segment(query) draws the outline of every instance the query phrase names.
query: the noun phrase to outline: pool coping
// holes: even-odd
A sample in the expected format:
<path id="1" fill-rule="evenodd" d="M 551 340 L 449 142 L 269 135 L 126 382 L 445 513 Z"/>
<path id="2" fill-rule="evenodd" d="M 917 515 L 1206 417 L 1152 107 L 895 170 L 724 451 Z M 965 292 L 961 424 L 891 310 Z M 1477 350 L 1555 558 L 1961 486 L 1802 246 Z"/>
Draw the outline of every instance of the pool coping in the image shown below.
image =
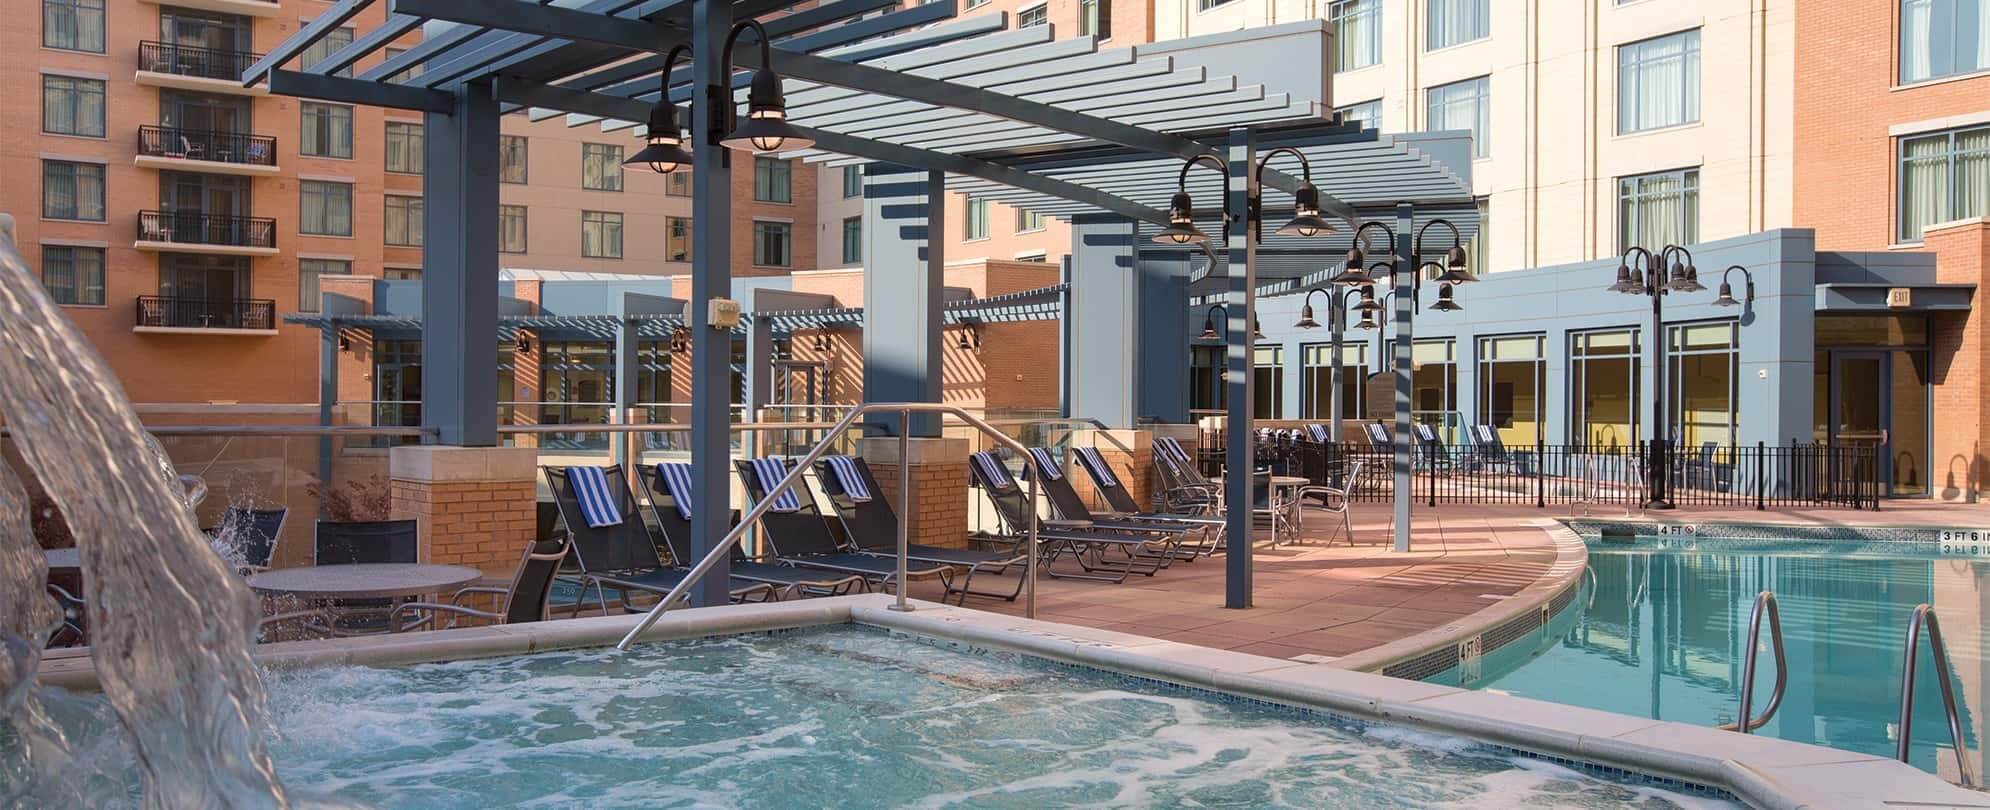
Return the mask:
<path id="1" fill-rule="evenodd" d="M 1689 536 L 1746 539 L 1888 542 L 1937 545 L 1946 527 L 1930 525 L 1889 525 L 1824 522 L 1805 518 L 1778 519 L 1771 513 L 1748 519 L 1696 519 L 1689 513 L 1676 516 L 1645 515 L 1640 517 L 1574 517 L 1558 519 L 1585 538 L 1625 538 L 1641 536 Z"/>
<path id="2" fill-rule="evenodd" d="M 1587 563 L 1587 548 L 1582 536 L 1552 517 L 1527 521 L 1548 535 L 1557 557 L 1548 570 L 1531 584 L 1488 607 L 1441 626 L 1332 660 L 1331 665 L 1354 671 L 1376 673 L 1415 680 L 1473 660 L 1514 640 L 1510 638 L 1488 647 L 1485 640 L 1488 635 L 1504 635 L 1510 626 L 1527 625 L 1523 630 L 1541 626 L 1578 586 Z"/>
<path id="3" fill-rule="evenodd" d="M 1932 806 L 1990 808 L 1990 795 L 1969 791 L 1891 759 L 1810 745 L 1359 672 L 1331 664 L 1311 664 L 1201 647 L 1173 641 L 917 601 L 910 612 L 893 611 L 890 596 L 871 594 L 780 603 L 688 609 L 668 613 L 641 638 L 654 641 L 853 623 L 1315 710 L 1357 720 L 1376 721 L 1472 739 L 1531 753 L 1725 790 L 1752 806 L 1766 808 Z M 337 665 L 393 666 L 614 644 L 639 617 L 611 616 L 378 637 L 278 643 L 258 647 L 254 656 L 263 665 L 279 668 Z M 85 689 L 95 687 L 87 657 L 49 660 L 42 671 L 43 683 Z"/>

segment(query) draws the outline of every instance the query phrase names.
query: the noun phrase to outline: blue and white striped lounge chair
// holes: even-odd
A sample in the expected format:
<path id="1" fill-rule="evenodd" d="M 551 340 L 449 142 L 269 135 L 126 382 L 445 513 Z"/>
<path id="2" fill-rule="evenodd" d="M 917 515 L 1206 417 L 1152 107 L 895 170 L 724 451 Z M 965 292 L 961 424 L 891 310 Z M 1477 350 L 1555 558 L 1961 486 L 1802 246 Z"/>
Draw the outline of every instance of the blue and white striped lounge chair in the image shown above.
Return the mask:
<path id="1" fill-rule="evenodd" d="M 896 560 L 848 550 L 832 534 L 827 517 L 819 510 L 806 483 L 798 479 L 796 485 L 777 492 L 769 492 L 791 469 L 786 458 L 767 457 L 735 462 L 750 501 L 757 503 L 771 497 L 774 503 L 759 521 L 763 538 L 774 551 L 776 560 L 786 564 L 862 576 L 874 586 L 896 586 Z M 907 579 L 938 578 L 949 592 L 953 591 L 954 566 L 920 561 L 908 564 Z"/>
<path id="2" fill-rule="evenodd" d="M 817 476 L 853 547 L 860 553 L 896 560 L 899 517 L 888 502 L 874 496 L 881 490 L 864 459 L 837 455 L 824 457 L 817 462 Z M 1011 541 L 1007 550 L 986 551 L 908 543 L 907 559 L 914 562 L 960 566 L 965 572 L 956 586 L 950 582 L 948 594 L 963 604 L 967 595 L 988 596 L 1013 602 L 1021 592 L 1024 578 L 1017 576 L 1015 586 L 1007 592 L 971 590 L 971 584 L 976 573 L 1006 573 L 1011 567 L 1026 564 L 1028 551 Z"/>

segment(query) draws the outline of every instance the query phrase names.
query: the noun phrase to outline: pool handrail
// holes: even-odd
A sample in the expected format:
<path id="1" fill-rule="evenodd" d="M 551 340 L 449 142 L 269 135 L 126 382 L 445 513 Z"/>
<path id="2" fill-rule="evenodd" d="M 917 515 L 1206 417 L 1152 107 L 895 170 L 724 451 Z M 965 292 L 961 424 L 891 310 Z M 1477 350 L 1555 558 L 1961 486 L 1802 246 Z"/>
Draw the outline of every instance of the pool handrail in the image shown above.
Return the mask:
<path id="1" fill-rule="evenodd" d="M 1719 726 L 1721 730 L 1731 730 L 1746 734 L 1766 724 L 1778 710 L 1783 699 L 1787 680 L 1787 667 L 1778 604 L 1773 592 L 1764 589 L 1757 596 L 1752 607 L 1740 691 L 1739 720 Z M 1769 620 L 1771 644 L 1776 666 L 1775 683 L 1768 703 L 1759 717 L 1751 716 L 1753 689 L 1759 656 L 1761 623 L 1765 613 Z"/>
<path id="2" fill-rule="evenodd" d="M 900 402 L 864 404 L 852 407 L 779 481 L 767 487 L 768 493 L 777 493 L 801 483 L 801 478 L 861 416 L 877 413 L 897 413 L 900 418 L 897 426 L 899 455 L 898 480 L 899 520 L 893 610 L 909 612 L 914 609 L 905 596 L 911 522 L 910 501 L 909 427 L 911 413 L 934 413 L 955 418 L 995 438 L 996 442 L 1025 457 L 1029 454 L 1027 447 L 959 407 L 937 403 Z M 755 503 L 713 548 L 615 645 L 618 650 L 624 651 L 680 600 L 743 538 L 747 529 L 756 524 L 778 500 L 770 496 Z M 1030 516 L 1023 544 L 1029 552 L 1025 560 L 1025 617 L 1035 617 L 1038 557 L 1037 534 L 1039 520 L 1037 514 L 1039 489 L 1033 477 L 1028 485 Z"/>
<path id="3" fill-rule="evenodd" d="M 1929 603 L 1921 603 L 1912 613 L 1905 641 L 1898 740 L 1896 747 L 1897 760 L 1907 763 L 1910 751 L 1918 651 L 1922 627 L 1926 625 L 1930 653 L 1934 660 L 1958 771 L 1959 784 L 1964 787 L 1973 787 L 1961 724 L 1953 691 L 1947 650 L 1940 631 L 1938 619 Z"/>

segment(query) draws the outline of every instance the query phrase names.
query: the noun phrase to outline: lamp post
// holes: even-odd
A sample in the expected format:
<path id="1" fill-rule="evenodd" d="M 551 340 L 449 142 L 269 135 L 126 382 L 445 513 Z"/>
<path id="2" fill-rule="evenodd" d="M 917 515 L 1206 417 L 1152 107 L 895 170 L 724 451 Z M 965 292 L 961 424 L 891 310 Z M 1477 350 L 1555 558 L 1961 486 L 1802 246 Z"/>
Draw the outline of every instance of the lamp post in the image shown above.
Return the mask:
<path id="1" fill-rule="evenodd" d="M 1655 253 L 1634 245 L 1622 254 L 1615 282 L 1606 289 L 1613 292 L 1648 296 L 1651 301 L 1651 334 L 1642 344 L 1652 360 L 1654 397 L 1652 402 L 1654 435 L 1649 437 L 1650 455 L 1647 467 L 1648 498 L 1644 505 L 1647 510 L 1663 510 L 1676 508 L 1668 496 L 1671 439 L 1668 424 L 1670 406 L 1666 389 L 1665 335 L 1663 331 L 1663 305 L 1666 294 L 1696 292 L 1706 288 L 1698 282 L 1691 252 L 1677 245 L 1667 245 Z"/>
<path id="2" fill-rule="evenodd" d="M 1309 290 L 1303 302 L 1301 319 L 1295 324 L 1295 328 L 1310 330 L 1319 328 L 1311 302 L 1313 295 L 1324 294 L 1329 298 L 1329 323 L 1333 338 L 1333 354 L 1331 360 L 1330 395 L 1331 441 L 1338 444 L 1341 440 L 1345 405 L 1342 400 L 1343 380 L 1342 347 L 1346 328 L 1347 312 L 1360 301 L 1353 287 L 1330 286 Z"/>
<path id="3" fill-rule="evenodd" d="M 1386 363 L 1395 381 L 1395 416 L 1392 434 L 1393 468 L 1392 522 L 1396 552 L 1410 551 L 1413 459 L 1410 439 L 1412 382 L 1410 371 L 1413 341 L 1412 315 L 1420 306 L 1419 296 L 1426 269 L 1442 271 L 1432 278 L 1439 284 L 1439 299 L 1432 309 L 1439 311 L 1461 311 L 1454 297 L 1454 287 L 1477 280 L 1467 270 L 1467 260 L 1460 231 L 1446 219 L 1432 219 L 1415 231 L 1413 238 L 1407 233 L 1413 222 L 1409 205 L 1397 206 L 1397 229 L 1379 221 L 1364 222 L 1357 230 L 1347 255 L 1345 269 L 1332 280 L 1346 287 L 1364 287 L 1361 306 L 1366 325 L 1372 312 L 1381 310 L 1381 300 L 1393 299 L 1396 333 L 1393 345 L 1385 338 Z M 1431 228 L 1441 226 L 1450 232 L 1452 243 L 1442 264 L 1422 261 L 1424 239 Z M 1366 265 L 1366 236 L 1371 229 L 1387 234 L 1394 254 L 1390 261 Z M 1377 282 L 1374 271 L 1385 267 L 1389 270 L 1393 289 L 1380 297 L 1372 291 Z"/>
<path id="4" fill-rule="evenodd" d="M 1223 217 L 1233 299 L 1240 310 L 1225 310 L 1228 317 L 1250 325 L 1250 334 L 1226 327 L 1228 383 L 1225 497 L 1226 504 L 1226 607 L 1238 609 L 1250 607 L 1252 591 L 1252 487 L 1254 471 L 1251 421 L 1254 410 L 1251 367 L 1252 345 L 1258 333 L 1255 315 L 1255 256 L 1263 225 L 1262 176 L 1269 161 L 1282 155 L 1293 157 L 1301 164 L 1304 180 L 1294 194 L 1294 217 L 1277 229 L 1277 233 L 1308 237 L 1334 232 L 1334 226 L 1319 215 L 1320 192 L 1310 183 L 1310 162 L 1301 151 L 1286 147 L 1275 148 L 1256 159 L 1252 133 L 1246 127 L 1232 130 L 1226 162 L 1206 153 L 1185 160 L 1178 174 L 1177 190 L 1170 199 L 1167 227 L 1154 237 L 1154 241 L 1172 245 L 1207 244 L 1210 238 L 1196 226 L 1193 199 L 1185 187 L 1189 169 L 1199 164 L 1209 164 L 1224 174 Z M 1213 334 L 1213 307 L 1204 333 Z M 1233 176 L 1244 182 L 1242 189 L 1233 188 Z"/>

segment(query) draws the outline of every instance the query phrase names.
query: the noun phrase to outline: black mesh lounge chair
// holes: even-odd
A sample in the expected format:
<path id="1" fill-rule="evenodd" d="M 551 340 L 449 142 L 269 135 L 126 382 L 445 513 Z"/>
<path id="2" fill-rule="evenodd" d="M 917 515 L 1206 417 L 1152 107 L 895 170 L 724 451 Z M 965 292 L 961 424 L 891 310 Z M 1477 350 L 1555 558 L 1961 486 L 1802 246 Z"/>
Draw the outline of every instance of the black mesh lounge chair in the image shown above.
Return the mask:
<path id="1" fill-rule="evenodd" d="M 1184 448 L 1173 437 L 1159 437 L 1154 443 L 1154 457 L 1157 471 L 1162 483 L 1161 506 L 1172 513 L 1211 516 L 1221 515 L 1219 488 L 1200 473 Z"/>
<path id="2" fill-rule="evenodd" d="M 896 578 L 896 560 L 845 550 L 831 532 L 827 517 L 821 513 L 808 486 L 803 482 L 789 488 L 786 496 L 772 494 L 767 490 L 779 481 L 761 474 L 761 462 L 778 463 L 784 476 L 789 468 L 789 461 L 780 457 L 735 461 L 749 500 L 755 503 L 772 496 L 776 503 L 759 519 L 762 536 L 782 563 L 864 576 L 875 585 L 884 585 Z M 953 565 L 908 560 L 906 576 L 911 579 L 939 578 L 948 592 L 952 592 L 955 569 Z"/>
<path id="3" fill-rule="evenodd" d="M 631 602 L 632 592 L 663 596 L 685 579 L 688 570 L 666 566 L 643 523 L 641 514 L 619 466 L 602 469 L 609 496 L 622 520 L 616 524 L 596 527 L 589 524 L 567 468 L 542 467 L 570 541 L 570 557 L 584 596 L 593 587 L 603 614 L 608 614 L 608 591 L 615 591 L 626 612 L 638 610 Z M 743 580 L 735 575 L 728 591 L 734 601 L 772 601 L 775 589 L 764 583 Z"/>
<path id="4" fill-rule="evenodd" d="M 412 602 L 399 605 L 394 612 L 393 631 L 452 629 L 461 618 L 474 618 L 500 624 L 514 624 L 542 621 L 547 618 L 552 585 L 560 567 L 568 555 L 569 543 L 565 538 L 532 541 L 520 562 L 509 587 L 474 586 L 458 590 L 447 603 Z M 498 595 L 501 605 L 494 612 L 463 605 L 463 599 L 474 594 Z M 447 623 L 437 627 L 437 621 L 447 617 Z"/>
<path id="5" fill-rule="evenodd" d="M 817 476 L 853 547 L 862 553 L 896 560 L 899 517 L 882 495 L 882 490 L 866 462 L 860 458 L 835 456 L 822 458 L 817 464 Z M 959 566 L 966 570 L 957 587 L 949 589 L 948 596 L 958 595 L 957 601 L 963 604 L 967 595 L 987 596 L 1013 601 L 1021 594 L 1024 578 L 1018 577 L 1014 588 L 1007 593 L 971 590 L 971 582 L 975 574 L 983 572 L 1004 573 L 1011 567 L 1026 564 L 1028 554 L 1017 546 L 1005 551 L 980 551 L 919 544 L 907 544 L 908 561 Z M 844 475 L 857 476 L 858 486 L 849 486 Z M 852 489 L 865 493 L 860 501 Z"/>
<path id="6" fill-rule="evenodd" d="M 729 570 L 734 580 L 765 584 L 774 588 L 783 596 L 841 595 L 869 588 L 868 580 L 859 575 L 837 573 L 759 561 L 748 557 L 736 544 L 729 555 Z M 674 486 L 658 472 L 678 467 L 688 476 L 689 465 L 682 463 L 663 463 L 639 469 L 639 473 L 649 494 L 650 513 L 665 537 L 667 550 L 677 566 L 687 569 L 699 560 L 692 550 L 692 531 L 688 507 L 680 509 L 680 499 L 676 493 L 683 492 L 688 500 L 688 483 Z"/>
<path id="7" fill-rule="evenodd" d="M 225 539 L 233 545 L 239 556 L 239 560 L 232 560 L 243 575 L 268 570 L 287 516 L 286 508 L 258 509 L 229 506 L 224 511 L 220 524 L 202 531 L 211 539 Z"/>
<path id="8" fill-rule="evenodd" d="M 1156 513 L 1143 510 L 1105 458 L 1094 447 L 1078 447 L 1073 449 L 1080 469 L 1084 470 L 1111 510 L 1110 518 L 1199 529 L 1202 539 L 1196 546 L 1186 546 L 1184 550 L 1194 552 L 1191 556 L 1208 556 L 1215 548 L 1215 537 L 1225 522 L 1221 516 L 1178 513 Z"/>
<path id="9" fill-rule="evenodd" d="M 1037 533 L 1043 571 L 1054 577 L 1114 582 L 1122 582 L 1130 572 L 1152 577 L 1167 562 L 1150 551 L 1159 541 L 1153 534 L 1120 532 L 1095 528 L 1082 521 L 1059 521 L 1039 520 Z M 1009 473 L 1005 464 L 992 452 L 983 451 L 970 454 L 970 470 L 974 480 L 995 507 L 1006 536 L 1023 537 L 1033 510 L 1029 496 Z M 1082 573 L 1058 572 L 1053 564 L 1058 557 L 1067 554 L 1078 563 Z M 1105 549 L 1117 549 L 1125 556 L 1123 560 L 1106 560 L 1104 554 Z"/>
<path id="10" fill-rule="evenodd" d="M 1131 518 L 1115 514 L 1093 512 L 1072 486 L 1052 452 L 1046 448 L 1030 448 L 1031 457 L 1024 465 L 1024 474 L 1037 479 L 1042 490 L 1050 500 L 1056 513 L 1063 519 L 1085 521 L 1096 529 L 1156 535 L 1161 550 L 1157 553 L 1169 561 L 1197 556 L 1195 551 L 1182 549 L 1183 542 L 1190 535 L 1209 536 L 1207 526 L 1192 526 Z"/>
<path id="11" fill-rule="evenodd" d="M 1435 428 L 1427 424 L 1413 424 L 1412 434 L 1428 468 L 1434 470 L 1453 470 L 1455 466 L 1450 450 Z"/>

